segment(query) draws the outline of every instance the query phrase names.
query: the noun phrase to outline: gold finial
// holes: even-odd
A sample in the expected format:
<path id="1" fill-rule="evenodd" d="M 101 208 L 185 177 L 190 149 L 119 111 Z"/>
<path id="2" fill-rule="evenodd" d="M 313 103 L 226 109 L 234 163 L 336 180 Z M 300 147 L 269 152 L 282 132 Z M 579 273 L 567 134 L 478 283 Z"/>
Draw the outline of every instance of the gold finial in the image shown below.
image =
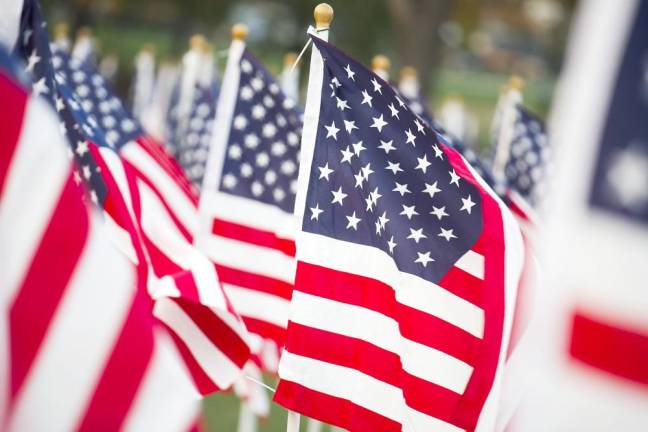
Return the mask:
<path id="1" fill-rule="evenodd" d="M 241 23 L 238 23 L 233 26 L 231 31 L 232 37 L 233 40 L 237 40 L 244 41 L 246 40 L 248 33 L 248 29 L 246 25 Z"/>
<path id="2" fill-rule="evenodd" d="M 522 91 L 525 85 L 525 80 L 521 77 L 517 75 L 513 75 L 509 80 L 508 84 L 508 88 L 513 90 Z"/>
<path id="3" fill-rule="evenodd" d="M 410 66 L 403 66 L 400 71 L 400 75 L 401 79 L 417 79 L 418 75 L 417 71 L 414 67 Z"/>
<path id="4" fill-rule="evenodd" d="M 298 55 L 294 52 L 289 52 L 284 55 L 283 61 L 284 67 L 291 67 L 297 59 Z"/>
<path id="5" fill-rule="evenodd" d="M 190 39 L 190 47 L 191 49 L 202 50 L 207 43 L 207 41 L 205 37 L 201 34 L 194 34 Z"/>
<path id="6" fill-rule="evenodd" d="M 69 27 L 67 23 L 61 22 L 62 23 L 57 23 L 54 28 L 54 40 L 56 41 L 60 40 L 67 39 L 69 32 Z"/>
<path id="7" fill-rule="evenodd" d="M 380 54 L 375 56 L 374 56 L 372 60 L 372 68 L 374 71 L 381 70 L 386 72 L 390 70 L 391 64 L 389 58 L 384 55 Z"/>
<path id="8" fill-rule="evenodd" d="M 316 29 L 328 29 L 334 17 L 334 13 L 333 9 L 329 4 L 325 3 L 320 3 L 315 7 L 314 12 L 314 17 L 316 25 Z"/>

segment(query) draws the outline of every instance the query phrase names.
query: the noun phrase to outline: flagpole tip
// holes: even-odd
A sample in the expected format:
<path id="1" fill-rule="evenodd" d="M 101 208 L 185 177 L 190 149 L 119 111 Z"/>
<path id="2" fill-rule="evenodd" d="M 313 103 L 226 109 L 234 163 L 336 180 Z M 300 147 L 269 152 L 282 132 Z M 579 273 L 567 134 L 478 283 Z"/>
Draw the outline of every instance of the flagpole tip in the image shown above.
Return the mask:
<path id="1" fill-rule="evenodd" d="M 315 7 L 314 12 L 314 17 L 317 29 L 328 29 L 334 17 L 334 12 L 332 7 L 327 3 L 320 3 Z"/>
<path id="2" fill-rule="evenodd" d="M 294 64 L 298 57 L 297 53 L 293 52 L 289 52 L 285 54 L 283 59 L 284 67 L 290 67 Z"/>
<path id="3" fill-rule="evenodd" d="M 521 77 L 518 75 L 513 75 L 509 80 L 508 84 L 508 88 L 512 90 L 522 91 L 525 85 L 525 80 Z"/>
<path id="4" fill-rule="evenodd" d="M 240 23 L 233 25 L 231 32 L 233 41 L 234 40 L 236 40 L 245 41 L 248 35 L 248 27 L 244 24 Z"/>
<path id="5" fill-rule="evenodd" d="M 69 28 L 68 24 L 64 22 L 60 22 L 55 25 L 54 30 L 54 40 L 57 41 L 64 39 L 68 39 L 67 38 L 69 34 Z"/>
<path id="6" fill-rule="evenodd" d="M 190 42 L 189 44 L 191 49 L 198 50 L 203 50 L 206 45 L 207 45 L 207 41 L 204 35 L 200 34 L 195 34 L 190 38 Z"/>
<path id="7" fill-rule="evenodd" d="M 388 72 L 391 67 L 391 63 L 389 59 L 389 58 L 384 55 L 380 54 L 377 55 L 372 58 L 372 69 L 375 71 L 383 71 Z"/>
<path id="8" fill-rule="evenodd" d="M 401 79 L 418 79 L 418 74 L 416 69 L 412 66 L 403 66 L 400 71 L 400 75 Z"/>

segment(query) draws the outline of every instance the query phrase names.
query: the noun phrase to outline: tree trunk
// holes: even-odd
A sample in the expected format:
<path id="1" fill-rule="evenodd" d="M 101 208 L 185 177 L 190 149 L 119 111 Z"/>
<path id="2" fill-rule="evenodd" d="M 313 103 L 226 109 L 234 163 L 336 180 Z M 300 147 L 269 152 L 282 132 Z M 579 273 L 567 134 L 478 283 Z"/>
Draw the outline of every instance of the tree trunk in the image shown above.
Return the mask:
<path id="1" fill-rule="evenodd" d="M 447 0 L 385 0 L 393 18 L 394 32 L 397 43 L 400 64 L 413 66 L 418 70 L 422 89 L 425 95 L 428 95 L 434 78 L 434 73 L 441 60 L 442 47 L 438 31 L 440 24 L 446 21 L 451 14 L 454 2 Z"/>

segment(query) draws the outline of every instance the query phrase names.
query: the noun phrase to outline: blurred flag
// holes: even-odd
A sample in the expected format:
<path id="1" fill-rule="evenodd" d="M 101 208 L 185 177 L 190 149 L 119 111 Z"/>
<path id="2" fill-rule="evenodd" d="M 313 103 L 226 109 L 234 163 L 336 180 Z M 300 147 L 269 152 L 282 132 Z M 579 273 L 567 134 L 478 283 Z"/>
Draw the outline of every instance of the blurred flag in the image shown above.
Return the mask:
<path id="1" fill-rule="evenodd" d="M 54 111 L 36 95 L 29 97 L 8 72 L 8 57 L 0 49 L 0 115 L 5 121 L 0 133 L 0 266 L 1 350 L 0 372 L 3 376 L 0 403 L 5 413 L 0 410 L 0 422 L 6 431 L 87 430 L 188 430 L 197 417 L 201 405 L 172 342 L 150 313 L 151 301 L 146 294 L 145 275 L 114 248 L 99 216 L 83 202 L 84 190 L 73 174 L 73 161 L 69 158 Z"/>
<path id="2" fill-rule="evenodd" d="M 645 430 L 648 420 L 648 298 L 646 289 L 648 245 L 648 82 L 648 2 L 636 1 L 613 3 L 602 1 L 580 2 L 552 117 L 551 141 L 555 144 L 556 164 L 555 187 L 547 204 L 548 214 L 544 262 L 548 277 L 541 291 L 540 309 L 531 326 L 534 343 L 528 354 L 528 372 L 535 380 L 525 403 L 509 429 L 523 431 L 611 431 Z M 611 22 L 616 23 L 605 32 L 598 31 Z"/>
<path id="3" fill-rule="evenodd" d="M 113 238 L 127 255 L 147 270 L 147 289 L 155 302 L 154 313 L 171 331 L 200 391 L 206 393 L 228 387 L 238 376 L 249 355 L 244 329 L 221 288 L 213 264 L 191 244 L 198 224 L 197 199 L 181 170 L 153 139 L 145 135 L 91 64 L 72 59 L 61 49 L 51 53 L 46 25 L 42 20 L 39 3 L 27 0 L 24 5 L 20 43 L 16 49 L 27 61 L 27 68 L 34 77 L 33 92 L 51 98 L 61 120 L 59 128 L 72 146 L 79 170 L 75 176 L 86 181 L 91 199 L 105 212 L 107 226 L 113 231 Z"/>
<path id="4" fill-rule="evenodd" d="M 71 53 L 71 57 L 81 62 L 88 61 L 95 65 L 97 61 L 96 42 L 89 27 L 81 27 L 77 32 L 75 41 Z M 63 46 L 64 49 L 68 47 Z M 28 4 L 28 1 L 24 2 Z"/>
<path id="5" fill-rule="evenodd" d="M 400 78 L 398 85 L 398 90 L 404 100 L 412 111 L 413 112 L 424 120 L 428 125 L 432 125 L 432 114 L 429 112 L 427 99 L 422 93 L 417 71 L 412 66 L 406 66 L 401 69 Z"/>
<path id="6" fill-rule="evenodd" d="M 283 91 L 284 95 L 296 102 L 300 101 L 299 92 L 299 88 L 300 70 L 299 65 L 294 63 L 297 61 L 297 54 L 293 52 L 289 52 L 284 56 L 283 69 L 280 75 L 279 79 L 281 90 Z"/>
<path id="7" fill-rule="evenodd" d="M 179 68 L 176 64 L 168 61 L 162 61 L 158 69 L 156 75 L 150 103 L 143 112 L 141 121 L 146 132 L 156 139 L 165 143 L 168 125 L 167 122 L 167 116 L 173 101 L 173 93 L 178 80 Z"/>
<path id="8" fill-rule="evenodd" d="M 303 154 L 296 213 L 304 216 L 297 240 L 298 261 L 285 349 L 279 367 L 280 382 L 274 400 L 292 410 L 353 431 L 448 430 L 492 429 L 498 407 L 501 372 L 507 350 L 517 286 L 524 254 L 519 229 L 506 208 L 472 172 L 457 152 L 442 144 L 386 82 L 315 35 L 302 147 Z"/>
<path id="9" fill-rule="evenodd" d="M 132 83 L 132 111 L 133 115 L 138 121 L 142 122 L 144 114 L 152 102 L 155 79 L 155 59 L 153 46 L 149 44 L 145 44 L 135 57 L 134 62 L 134 75 Z"/>
<path id="10" fill-rule="evenodd" d="M 243 40 L 234 38 L 231 45 L 217 110 L 209 158 L 200 201 L 203 233 L 195 241 L 217 265 L 219 276 L 230 299 L 253 335 L 252 350 L 260 367 L 267 371 L 276 372 L 279 353 L 284 343 L 288 312 L 294 278 L 294 223 L 293 210 L 298 169 L 298 153 L 301 130 L 301 122 L 294 102 L 282 93 L 278 84 L 268 71 L 247 51 Z"/>

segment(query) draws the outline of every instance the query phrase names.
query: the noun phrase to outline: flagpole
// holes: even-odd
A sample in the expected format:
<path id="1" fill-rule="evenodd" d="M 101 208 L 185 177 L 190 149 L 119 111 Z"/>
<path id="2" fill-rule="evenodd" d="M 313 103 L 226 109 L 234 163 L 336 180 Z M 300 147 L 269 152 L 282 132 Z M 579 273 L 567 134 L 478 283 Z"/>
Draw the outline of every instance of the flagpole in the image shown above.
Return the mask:
<path id="1" fill-rule="evenodd" d="M 380 54 L 373 56 L 372 63 L 372 68 L 373 72 L 377 74 L 381 78 L 388 83 L 390 79 L 390 75 L 391 61 L 387 56 Z"/>
<path id="2" fill-rule="evenodd" d="M 306 195 L 306 189 L 315 142 L 321 97 L 321 89 L 323 77 L 323 60 L 317 48 L 313 46 L 312 51 L 304 116 L 304 121 L 301 145 L 301 157 L 298 181 L 298 188 L 295 205 L 295 214 L 300 224 L 303 217 L 303 211 Z M 327 41 L 328 39 L 329 29 L 334 16 L 333 8 L 328 3 L 319 3 L 314 10 L 315 29 L 310 28 L 308 33 Z M 300 414 L 288 410 L 287 423 L 287 432 L 299 432 L 300 420 Z"/>

